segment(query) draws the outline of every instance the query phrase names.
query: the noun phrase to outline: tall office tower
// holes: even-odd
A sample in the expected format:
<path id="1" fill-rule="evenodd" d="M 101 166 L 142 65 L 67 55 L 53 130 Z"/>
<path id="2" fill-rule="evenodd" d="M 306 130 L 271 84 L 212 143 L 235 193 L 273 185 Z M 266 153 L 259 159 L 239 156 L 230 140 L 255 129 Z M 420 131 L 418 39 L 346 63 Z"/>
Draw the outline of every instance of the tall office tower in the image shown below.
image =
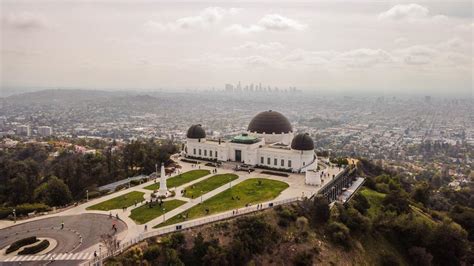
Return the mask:
<path id="1" fill-rule="evenodd" d="M 16 133 L 17 135 L 26 136 L 30 136 L 31 134 L 30 126 L 28 125 L 18 125 L 16 128 Z"/>
<path id="2" fill-rule="evenodd" d="M 231 84 L 225 84 L 225 91 L 228 92 L 233 92 L 234 88 L 235 87 Z"/>
<path id="3" fill-rule="evenodd" d="M 48 126 L 42 126 L 38 127 L 38 134 L 41 136 L 51 136 L 52 134 L 52 128 Z"/>

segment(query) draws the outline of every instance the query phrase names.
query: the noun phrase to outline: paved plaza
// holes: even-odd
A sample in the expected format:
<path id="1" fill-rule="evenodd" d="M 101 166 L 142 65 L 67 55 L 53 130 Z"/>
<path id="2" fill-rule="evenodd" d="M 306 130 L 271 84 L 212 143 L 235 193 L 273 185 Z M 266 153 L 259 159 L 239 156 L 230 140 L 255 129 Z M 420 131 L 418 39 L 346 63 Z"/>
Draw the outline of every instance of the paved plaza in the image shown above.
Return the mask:
<path id="1" fill-rule="evenodd" d="M 116 234 L 118 240 L 123 243 L 136 239 L 145 233 L 149 234 L 155 230 L 153 227 L 199 204 L 204 201 L 249 178 L 266 178 L 286 182 L 290 186 L 271 201 L 278 201 L 300 197 L 308 197 L 318 192 L 321 187 L 332 179 L 332 175 L 337 175 L 342 169 L 335 167 L 322 166 L 324 173 L 322 186 L 310 186 L 305 184 L 305 174 L 291 174 L 287 177 L 267 174 L 263 174 L 261 170 L 257 169 L 253 172 L 235 171 L 231 165 L 224 164 L 223 167 L 216 168 L 204 166 L 204 163 L 197 166 L 189 163 L 182 162 L 178 160 L 181 166 L 180 173 L 198 169 L 217 170 L 217 173 L 212 173 L 175 188 L 167 188 L 176 191 L 176 195 L 165 200 L 177 199 L 187 202 L 182 205 L 144 224 L 139 225 L 129 217 L 132 210 L 140 205 L 109 211 L 85 210 L 90 206 L 128 193 L 132 191 L 140 191 L 145 193 L 145 201 L 150 201 L 152 191 L 143 188 L 160 180 L 154 180 L 98 198 L 72 208 L 56 213 L 17 222 L 3 222 L 0 226 L 0 248 L 4 248 L 17 239 L 29 236 L 42 236 L 55 239 L 59 244 L 48 254 L 55 254 L 56 260 L 64 259 L 60 265 L 75 265 L 80 263 L 80 258 L 90 259 L 94 252 L 99 252 L 100 234 L 111 233 L 113 223 L 116 223 L 118 230 Z M 216 174 L 224 174 L 226 173 L 238 174 L 238 178 L 211 191 L 197 198 L 193 199 L 181 196 L 181 191 L 187 187 L 204 180 Z M 0 260 L 11 265 L 17 265 L 18 261 L 23 261 L 22 265 L 37 265 L 34 261 L 30 261 L 26 258 L 9 259 L 3 255 Z M 39 261 L 49 259 L 45 256 L 29 257 Z M 63 254 L 76 254 L 90 254 L 88 255 L 67 256 Z M 195 219 L 195 221 L 210 218 L 208 216 Z M 60 229 L 62 221 L 65 225 L 65 229 Z M 218 214 L 225 214 L 234 210 L 229 210 Z M 175 173 L 168 178 L 179 174 Z"/>

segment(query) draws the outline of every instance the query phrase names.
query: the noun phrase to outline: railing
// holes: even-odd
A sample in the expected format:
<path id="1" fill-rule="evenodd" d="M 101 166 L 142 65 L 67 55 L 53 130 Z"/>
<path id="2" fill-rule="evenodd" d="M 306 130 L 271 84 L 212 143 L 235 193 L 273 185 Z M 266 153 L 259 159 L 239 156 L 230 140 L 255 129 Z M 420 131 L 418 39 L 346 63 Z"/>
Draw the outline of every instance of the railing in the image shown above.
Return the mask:
<path id="1" fill-rule="evenodd" d="M 82 264 L 83 265 L 92 265 L 97 266 L 101 265 L 104 260 L 110 257 L 118 255 L 130 247 L 148 238 L 167 234 L 179 231 L 214 222 L 225 220 L 247 214 L 271 208 L 276 206 L 290 203 L 302 200 L 301 196 L 278 201 L 262 203 L 260 208 L 256 205 L 240 208 L 235 212 L 222 214 L 203 219 L 197 219 L 164 227 L 160 229 L 154 230 L 144 233 L 129 241 L 120 244 L 118 248 L 114 250 L 105 252 L 101 252 L 94 258 Z"/>

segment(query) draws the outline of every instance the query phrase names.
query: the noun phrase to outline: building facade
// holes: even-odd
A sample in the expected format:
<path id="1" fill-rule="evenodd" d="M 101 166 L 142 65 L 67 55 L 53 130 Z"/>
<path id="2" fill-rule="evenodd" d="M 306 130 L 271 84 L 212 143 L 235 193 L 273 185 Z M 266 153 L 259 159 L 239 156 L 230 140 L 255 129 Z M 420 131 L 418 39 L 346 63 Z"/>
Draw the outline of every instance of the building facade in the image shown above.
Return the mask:
<path id="1" fill-rule="evenodd" d="M 313 169 L 317 162 L 316 154 L 314 151 L 314 143 L 312 139 L 308 134 L 302 133 L 295 135 L 291 125 L 287 118 L 278 112 L 270 110 L 260 113 L 253 118 L 250 123 L 247 131 L 229 140 L 215 139 L 206 139 L 206 135 L 205 131 L 200 124 L 192 125 L 187 132 L 187 138 L 185 146 L 182 152 L 184 157 L 218 161 L 230 161 L 265 168 L 282 170 L 294 172 L 305 172 L 309 169 Z"/>
<path id="2" fill-rule="evenodd" d="M 41 136 L 51 136 L 52 134 L 52 128 L 48 126 L 42 126 L 38 127 L 38 134 Z"/>

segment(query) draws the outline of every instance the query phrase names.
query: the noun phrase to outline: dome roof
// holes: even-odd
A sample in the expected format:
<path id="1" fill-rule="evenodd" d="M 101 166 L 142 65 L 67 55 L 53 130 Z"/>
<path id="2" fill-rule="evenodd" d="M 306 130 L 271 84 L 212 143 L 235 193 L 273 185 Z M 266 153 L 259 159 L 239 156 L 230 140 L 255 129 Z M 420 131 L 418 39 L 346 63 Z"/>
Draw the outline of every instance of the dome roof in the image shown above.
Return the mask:
<path id="1" fill-rule="evenodd" d="M 292 132 L 292 127 L 289 121 L 285 116 L 280 113 L 275 111 L 269 110 L 270 111 L 265 111 L 258 114 L 252 119 L 248 127 L 248 132 L 254 132 L 262 134 L 264 133 L 269 134 L 275 133 L 276 134 L 287 133 Z"/>
<path id="2" fill-rule="evenodd" d="M 204 130 L 201 125 L 202 124 L 195 124 L 197 125 L 193 125 L 188 129 L 187 134 L 187 138 L 194 139 L 198 139 L 205 138 L 206 136 L 206 134 Z"/>
<path id="3" fill-rule="evenodd" d="M 314 143 L 312 139 L 309 135 L 308 133 L 300 133 L 294 137 L 291 143 L 291 148 L 295 150 L 314 150 Z"/>

